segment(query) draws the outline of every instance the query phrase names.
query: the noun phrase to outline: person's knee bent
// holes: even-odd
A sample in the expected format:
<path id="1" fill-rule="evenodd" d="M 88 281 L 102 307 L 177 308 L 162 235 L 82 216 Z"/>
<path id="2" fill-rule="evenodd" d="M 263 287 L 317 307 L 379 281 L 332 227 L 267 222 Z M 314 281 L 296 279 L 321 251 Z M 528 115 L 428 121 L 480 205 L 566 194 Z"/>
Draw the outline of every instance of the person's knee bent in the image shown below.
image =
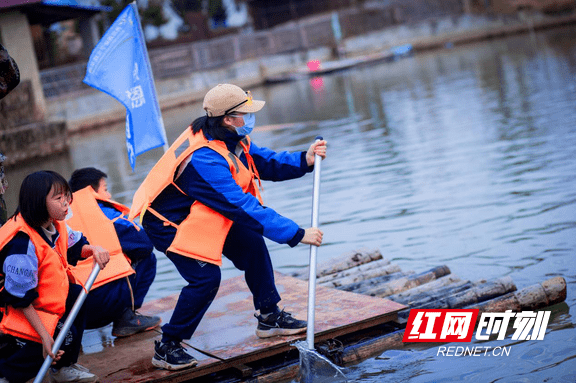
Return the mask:
<path id="1" fill-rule="evenodd" d="M 187 288 L 192 288 L 196 290 L 201 291 L 207 294 L 215 289 L 217 290 L 221 281 L 221 271 L 219 266 L 189 257 L 169 252 L 168 251 L 167 257 L 173 262 L 181 276 L 185 279 L 188 284 Z"/>
<path id="2" fill-rule="evenodd" d="M 210 296 L 213 295 L 215 296 L 219 288 L 221 281 L 221 271 L 219 266 L 195 260 L 202 267 L 200 272 L 202 276 L 201 278 L 196 278 L 192 281 L 188 281 L 190 286 L 196 288 L 201 286 L 202 291 Z"/>

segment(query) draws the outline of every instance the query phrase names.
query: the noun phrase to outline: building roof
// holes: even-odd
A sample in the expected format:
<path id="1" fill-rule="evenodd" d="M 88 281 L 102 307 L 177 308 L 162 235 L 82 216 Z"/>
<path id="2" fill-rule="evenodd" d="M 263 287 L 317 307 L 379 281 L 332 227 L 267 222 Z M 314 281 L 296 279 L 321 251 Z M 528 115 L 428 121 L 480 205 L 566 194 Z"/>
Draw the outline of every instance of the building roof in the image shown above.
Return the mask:
<path id="1" fill-rule="evenodd" d="M 0 12 L 10 8 L 18 9 L 27 15 L 29 20 L 30 24 L 38 24 L 49 25 L 53 23 L 70 19 L 83 18 L 89 17 L 100 12 L 108 12 L 112 10 L 112 7 L 80 4 L 77 0 L 4 0 L 0 5 Z"/>

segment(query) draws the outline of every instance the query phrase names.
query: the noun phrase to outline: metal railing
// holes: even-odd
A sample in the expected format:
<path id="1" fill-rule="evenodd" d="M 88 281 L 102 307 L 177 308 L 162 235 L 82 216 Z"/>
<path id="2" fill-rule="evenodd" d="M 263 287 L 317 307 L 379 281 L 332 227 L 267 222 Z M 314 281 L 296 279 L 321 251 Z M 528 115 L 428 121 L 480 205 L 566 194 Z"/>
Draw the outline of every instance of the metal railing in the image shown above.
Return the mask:
<path id="1" fill-rule="evenodd" d="M 219 68 L 244 60 L 278 54 L 305 50 L 322 46 L 333 46 L 335 42 L 331 21 L 332 13 L 324 13 L 287 23 L 267 30 L 229 35 L 215 39 L 151 49 L 149 51 L 151 65 L 156 79 L 163 79 L 185 75 L 194 72 Z M 462 0 L 391 0 L 389 1 L 372 1 L 370 7 L 357 7 L 337 10 L 344 38 L 357 36 L 406 22 L 413 22 L 433 17 L 462 14 L 463 10 Z M 45 97 L 50 98 L 90 88 L 82 83 L 86 68 L 85 62 L 40 71 Z"/>

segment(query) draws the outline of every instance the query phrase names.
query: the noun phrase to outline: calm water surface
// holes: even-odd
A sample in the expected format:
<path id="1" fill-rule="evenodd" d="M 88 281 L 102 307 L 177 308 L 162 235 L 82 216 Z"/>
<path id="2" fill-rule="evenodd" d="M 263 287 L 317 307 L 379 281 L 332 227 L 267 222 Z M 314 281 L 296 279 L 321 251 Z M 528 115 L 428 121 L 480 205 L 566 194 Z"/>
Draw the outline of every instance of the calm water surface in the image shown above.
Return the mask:
<path id="1" fill-rule="evenodd" d="M 264 110 L 258 114 L 257 125 L 267 127 L 252 134 L 256 143 L 278 150 L 303 150 L 321 133 L 329 142 L 329 158 L 323 163 L 320 222 L 325 234 L 325 243 L 317 253 L 321 262 L 361 247 L 376 248 L 404 270 L 422 271 L 446 264 L 456 276 L 472 280 L 510 276 L 520 288 L 560 275 L 568 281 L 568 296 L 565 303 L 555 306 L 544 341 L 513 342 L 509 339 L 480 344 L 492 346 L 512 346 L 509 357 L 437 357 L 437 347 L 421 347 L 411 344 L 401 350 L 391 350 L 344 371 L 352 382 L 576 382 L 576 321 L 571 314 L 576 308 L 576 31 L 573 27 L 421 54 L 397 62 L 356 69 L 331 76 L 252 89 L 254 96 L 268 101 Z M 10 170 L 8 202 L 13 206 L 20 182 L 27 173 L 43 168 L 54 169 L 68 177 L 75 168 L 95 165 L 108 173 L 112 197 L 127 204 L 143 178 L 162 153 L 158 149 L 139 157 L 136 172 L 132 173 L 126 159 L 122 124 L 72 140 L 70 154 Z M 264 203 L 306 227 L 310 221 L 312 176 L 283 183 L 264 183 Z M 287 273 L 308 265 L 308 248 L 302 245 L 295 248 L 269 243 L 275 268 Z M 184 282 L 164 255 L 159 255 L 158 274 L 148 300 L 178 292 Z M 170 142 L 202 111 L 200 103 L 163 113 Z M 224 266 L 224 277 L 240 275 L 228 262 Z"/>

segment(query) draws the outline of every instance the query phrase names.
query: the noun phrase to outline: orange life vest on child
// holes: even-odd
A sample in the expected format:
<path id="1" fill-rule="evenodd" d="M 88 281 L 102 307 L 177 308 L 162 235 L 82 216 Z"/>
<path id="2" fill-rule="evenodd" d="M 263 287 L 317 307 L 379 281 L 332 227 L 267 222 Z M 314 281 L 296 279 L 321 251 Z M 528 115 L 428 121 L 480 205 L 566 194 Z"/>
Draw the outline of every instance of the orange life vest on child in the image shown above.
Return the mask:
<path id="1" fill-rule="evenodd" d="M 65 312 L 65 306 L 69 288 L 69 278 L 73 281 L 72 276 L 69 272 L 69 266 L 67 262 L 67 240 L 68 236 L 66 225 L 62 222 L 53 222 L 59 236 L 53 249 L 36 230 L 28 225 L 19 213 L 0 228 L 0 249 L 4 247 L 17 233 L 21 231 L 27 234 L 35 247 L 38 260 L 38 283 L 36 290 L 39 295 L 32 303 L 48 333 L 53 337 L 57 322 Z M 20 309 L 8 306 L 0 323 L 0 331 L 7 334 L 41 343 L 41 339 L 34 328 L 30 324 Z"/>
<path id="2" fill-rule="evenodd" d="M 73 193 L 73 201 L 70 206 L 69 211 L 73 214 L 65 221 L 73 229 L 82 232 L 91 244 L 101 246 L 110 252 L 110 260 L 106 267 L 100 271 L 92 287 L 96 288 L 110 282 L 136 273 L 130 265 L 130 261 L 123 253 L 118 236 L 114 227 L 115 220 L 129 213 L 129 209 L 125 206 L 114 201 L 103 199 L 96 193 L 92 187 L 89 186 Z M 87 280 L 93 268 L 93 258 L 87 258 L 79 261 L 72 269 L 77 279 L 81 281 Z M 98 200 L 109 203 L 123 214 L 112 220 L 108 219 L 98 204 Z"/>
<path id="3" fill-rule="evenodd" d="M 174 182 L 174 176 L 178 168 L 187 157 L 200 148 L 207 147 L 218 153 L 228 162 L 232 177 L 245 193 L 251 193 L 262 203 L 261 196 L 256 181 L 259 177 L 253 159 L 249 153 L 250 143 L 248 136 L 240 143 L 249 165 L 249 169 L 232 153 L 228 150 L 224 141 L 206 139 L 202 131 L 194 135 L 190 126 L 179 137 L 162 157 L 150 172 L 135 194 L 130 212 L 129 219 L 133 219 L 147 211 L 164 221 L 164 225 L 170 225 L 177 228 L 176 236 L 167 251 L 221 266 L 222 262 L 222 251 L 226 237 L 233 222 L 219 213 L 197 201 L 192 204 L 189 215 L 178 225 L 169 221 L 159 213 L 150 207 L 155 198 L 170 184 L 185 194 Z M 183 151 L 178 155 L 182 147 Z"/>

